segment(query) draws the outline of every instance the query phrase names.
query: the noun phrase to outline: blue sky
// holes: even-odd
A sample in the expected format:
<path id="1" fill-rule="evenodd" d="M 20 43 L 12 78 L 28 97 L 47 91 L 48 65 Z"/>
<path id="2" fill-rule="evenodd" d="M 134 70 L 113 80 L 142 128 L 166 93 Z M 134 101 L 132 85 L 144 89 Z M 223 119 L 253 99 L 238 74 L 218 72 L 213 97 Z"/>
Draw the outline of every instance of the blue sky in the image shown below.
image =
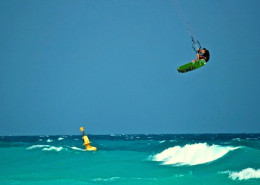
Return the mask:
<path id="1" fill-rule="evenodd" d="M 193 32 L 202 45 L 211 51 L 211 59 L 205 67 L 185 74 L 179 74 L 176 68 L 192 60 L 196 57 L 190 43 L 190 38 L 185 29 L 184 21 L 179 15 L 173 1 L 149 0 L 81 0 L 77 1 L 69 0 L 1 0 L 0 5 L 0 127 L 0 135 L 75 134 L 79 134 L 79 126 L 85 126 L 86 132 L 91 134 L 132 133 L 146 134 L 177 133 L 239 133 L 260 132 L 259 96 L 260 92 L 259 82 L 260 18 L 259 14 L 260 0 L 221 0 L 217 1 L 205 0 L 192 1 L 184 0 L 179 2 Z"/>

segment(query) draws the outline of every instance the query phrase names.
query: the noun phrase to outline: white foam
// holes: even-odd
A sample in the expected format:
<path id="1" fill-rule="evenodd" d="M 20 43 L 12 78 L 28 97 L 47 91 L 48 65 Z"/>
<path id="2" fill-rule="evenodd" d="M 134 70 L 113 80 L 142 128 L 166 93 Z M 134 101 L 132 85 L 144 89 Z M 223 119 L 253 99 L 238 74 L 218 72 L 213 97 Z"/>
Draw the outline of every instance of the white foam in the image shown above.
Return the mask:
<path id="1" fill-rule="evenodd" d="M 52 142 L 54 140 L 48 139 L 47 142 Z"/>
<path id="2" fill-rule="evenodd" d="M 93 179 L 93 181 L 104 182 L 112 182 L 123 178 L 119 177 L 111 177 L 109 178 L 97 178 Z"/>
<path id="3" fill-rule="evenodd" d="M 47 145 L 32 145 L 32 146 L 25 148 L 28 150 L 30 150 L 40 148 L 44 148 L 41 150 L 46 151 L 50 151 L 55 150 L 56 151 L 60 151 L 64 149 L 63 147 L 58 147 Z"/>
<path id="4" fill-rule="evenodd" d="M 59 137 L 58 140 L 63 140 L 65 138 Z"/>
<path id="5" fill-rule="evenodd" d="M 167 141 L 163 140 L 158 142 L 160 143 L 160 144 L 165 142 Z"/>
<path id="6" fill-rule="evenodd" d="M 71 149 L 76 150 L 82 151 L 86 151 L 86 150 L 76 147 L 71 147 Z"/>
<path id="7" fill-rule="evenodd" d="M 241 141 L 241 139 L 239 138 L 235 138 L 231 140 L 235 141 Z"/>
<path id="8" fill-rule="evenodd" d="M 229 174 L 229 178 L 231 178 L 233 180 L 246 180 L 254 178 L 260 178 L 260 169 L 256 170 L 252 168 L 248 168 L 244 169 L 239 172 L 232 172 L 228 171 L 223 173 L 227 173 Z"/>
<path id="9" fill-rule="evenodd" d="M 108 183 L 117 181 L 122 180 L 127 180 L 125 179 L 130 180 L 128 179 L 134 180 L 149 181 L 154 181 L 158 179 L 156 178 L 152 178 L 136 177 L 131 178 L 116 177 L 112 177 L 108 178 L 96 178 L 91 181 L 100 182 Z M 184 175 L 175 175 L 176 177 L 180 177 Z"/>
<path id="10" fill-rule="evenodd" d="M 230 147 L 226 146 L 212 145 L 210 146 L 205 143 L 200 143 L 196 144 L 188 144 L 182 147 L 178 146 L 172 147 L 167 149 L 160 153 L 155 155 L 153 158 L 154 161 L 161 161 L 166 165 L 171 165 L 173 164 L 178 166 L 183 165 L 196 165 L 211 162 L 216 160 L 222 157 L 230 151 L 237 149 L 239 147 Z"/>
<path id="11" fill-rule="evenodd" d="M 49 147 L 51 145 L 34 145 L 32 146 L 25 148 L 29 150 L 30 150 L 38 148 Z"/>
<path id="12" fill-rule="evenodd" d="M 52 146 L 48 148 L 44 148 L 41 150 L 46 151 L 53 151 L 53 150 L 58 152 L 62 150 L 64 148 L 62 147 L 58 147 Z"/>

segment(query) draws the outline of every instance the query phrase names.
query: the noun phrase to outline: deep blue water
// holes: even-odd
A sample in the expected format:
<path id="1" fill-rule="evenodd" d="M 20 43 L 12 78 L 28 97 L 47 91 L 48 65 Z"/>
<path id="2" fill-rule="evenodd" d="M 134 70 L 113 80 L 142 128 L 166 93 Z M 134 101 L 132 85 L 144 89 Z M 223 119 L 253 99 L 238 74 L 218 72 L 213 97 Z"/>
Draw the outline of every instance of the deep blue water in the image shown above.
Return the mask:
<path id="1" fill-rule="evenodd" d="M 98 151 L 91 152 L 85 151 L 82 142 L 81 136 L 0 136 L 0 184 L 6 185 L 11 184 L 63 184 L 67 185 L 96 184 L 111 184 L 134 185 L 143 184 L 170 185 L 174 184 L 187 185 L 185 184 L 202 185 L 249 184 L 256 185 L 260 184 L 260 134 L 186 134 L 182 135 L 89 135 L 92 145 L 97 147 Z"/>

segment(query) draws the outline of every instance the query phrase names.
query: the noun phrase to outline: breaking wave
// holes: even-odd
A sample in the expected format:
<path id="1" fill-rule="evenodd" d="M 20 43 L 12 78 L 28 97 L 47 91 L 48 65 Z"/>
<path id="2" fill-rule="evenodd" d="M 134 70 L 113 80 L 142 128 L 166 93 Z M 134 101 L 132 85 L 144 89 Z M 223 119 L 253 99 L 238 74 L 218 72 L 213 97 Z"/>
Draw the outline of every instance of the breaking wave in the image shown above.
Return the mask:
<path id="1" fill-rule="evenodd" d="M 35 145 L 28 147 L 25 149 L 30 150 L 42 148 L 43 151 L 57 151 L 58 152 L 64 149 L 63 147 L 58 147 L 47 145 Z"/>
<path id="2" fill-rule="evenodd" d="M 205 143 L 199 143 L 197 144 L 188 144 L 182 147 L 181 146 L 177 146 L 169 148 L 160 153 L 159 153 L 152 157 L 154 161 L 160 161 L 164 163 L 162 164 L 169 165 L 175 165 L 179 166 L 186 165 L 191 165 L 189 166 L 195 165 L 202 164 L 214 161 L 222 157 L 230 151 L 232 151 L 240 147 L 232 147 L 226 146 L 212 145 L 210 146 Z"/>
<path id="3" fill-rule="evenodd" d="M 248 168 L 244 169 L 239 172 L 235 172 L 227 171 L 222 173 L 227 173 L 229 174 L 229 178 L 231 178 L 233 180 L 246 180 L 254 178 L 260 178 L 260 169 L 256 170 L 252 168 Z"/>

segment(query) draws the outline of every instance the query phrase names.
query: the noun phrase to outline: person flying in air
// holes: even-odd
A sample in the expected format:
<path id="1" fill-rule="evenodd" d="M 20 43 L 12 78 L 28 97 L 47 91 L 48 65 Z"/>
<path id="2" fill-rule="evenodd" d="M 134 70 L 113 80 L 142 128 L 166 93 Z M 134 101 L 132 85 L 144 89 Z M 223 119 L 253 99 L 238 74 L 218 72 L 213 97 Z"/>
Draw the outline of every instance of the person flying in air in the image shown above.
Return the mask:
<path id="1" fill-rule="evenodd" d="M 208 62 L 210 58 L 210 54 L 208 50 L 205 48 L 201 49 L 201 46 L 198 40 L 196 42 L 192 36 L 192 47 L 196 53 L 197 57 L 197 59 L 196 60 L 192 60 L 192 62 L 190 62 L 181 66 L 177 68 L 177 71 L 180 73 L 185 73 L 199 68 L 203 66 Z"/>
<path id="2" fill-rule="evenodd" d="M 208 50 L 206 48 L 200 49 L 200 47 L 197 51 L 197 60 L 193 60 L 193 62 L 197 61 L 201 59 L 203 59 L 207 62 L 208 62 L 210 58 L 210 54 Z"/>

